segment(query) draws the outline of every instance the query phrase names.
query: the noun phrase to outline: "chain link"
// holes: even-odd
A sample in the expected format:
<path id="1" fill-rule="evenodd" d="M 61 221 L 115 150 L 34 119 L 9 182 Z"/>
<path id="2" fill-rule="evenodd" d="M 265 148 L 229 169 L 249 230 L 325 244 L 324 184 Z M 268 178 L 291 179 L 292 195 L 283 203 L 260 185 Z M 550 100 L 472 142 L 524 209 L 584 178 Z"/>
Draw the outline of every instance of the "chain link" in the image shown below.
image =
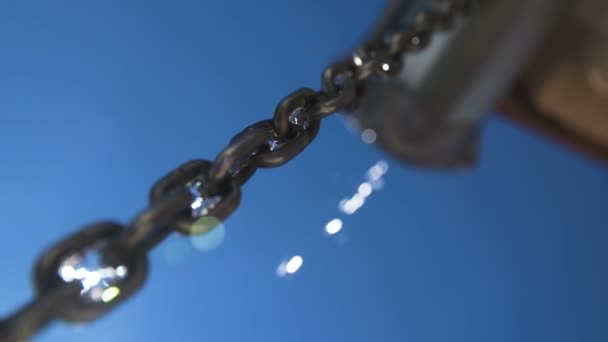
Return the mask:
<path id="1" fill-rule="evenodd" d="M 398 74 L 404 66 L 403 60 L 404 54 L 420 50 L 429 45 L 433 32 L 451 29 L 458 16 L 485 2 L 480 0 L 451 0 L 436 4 L 416 17 L 409 27 L 386 35 L 385 40 L 371 42 L 357 49 L 350 59 L 339 61 L 327 67 L 322 74 L 320 92 L 307 88 L 299 89 L 285 97 L 278 105 L 272 118 L 251 125 L 232 138 L 227 146 L 213 161 L 193 160 L 170 172 L 153 186 L 150 192 L 150 206 L 140 214 L 126 227 L 116 223 L 102 222 L 87 226 L 49 249 L 39 258 L 35 268 L 35 281 L 37 296 L 33 301 L 0 322 L 0 341 L 25 340 L 54 319 L 76 322 L 84 322 L 96 319 L 136 292 L 144 283 L 147 273 L 147 252 L 174 231 L 190 235 L 206 232 L 214 226 L 200 227 L 200 218 L 212 218 L 217 222 L 224 220 L 236 209 L 240 201 L 240 189 L 259 168 L 270 168 L 284 165 L 303 151 L 315 138 L 320 128 L 320 120 L 339 111 L 351 111 L 355 106 L 367 79 L 374 77 L 388 77 Z M 84 282 L 67 281 L 58 269 L 76 253 L 85 253 L 95 250 L 116 279 L 112 284 L 114 298 L 100 300 L 87 300 L 83 294 L 87 289 Z"/>

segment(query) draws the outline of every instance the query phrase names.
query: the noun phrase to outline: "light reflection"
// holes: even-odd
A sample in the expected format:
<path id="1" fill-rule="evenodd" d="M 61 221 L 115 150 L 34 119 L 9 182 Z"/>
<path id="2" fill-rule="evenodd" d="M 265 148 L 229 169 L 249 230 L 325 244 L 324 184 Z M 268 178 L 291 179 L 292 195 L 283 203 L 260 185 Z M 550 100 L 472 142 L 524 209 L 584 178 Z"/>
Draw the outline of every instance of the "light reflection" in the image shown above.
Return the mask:
<path id="1" fill-rule="evenodd" d="M 339 210 L 346 215 L 351 215 L 358 211 L 365 203 L 367 198 L 375 191 L 382 189 L 384 185 L 384 176 L 388 171 L 388 164 L 385 160 L 380 160 L 367 170 L 366 175 L 366 180 L 358 185 L 357 192 L 352 197 L 343 199 L 339 203 Z"/>
<path id="2" fill-rule="evenodd" d="M 225 238 L 225 227 L 219 220 L 211 216 L 203 216 L 193 224 L 193 228 L 197 233 L 190 238 L 191 243 L 193 247 L 200 251 L 211 251 L 217 249 L 223 242 Z"/>
<path id="3" fill-rule="evenodd" d="M 100 259 L 101 257 L 97 251 L 92 250 L 82 254 L 78 253 L 72 255 L 64 260 L 61 264 L 58 270 L 58 275 L 66 282 L 80 281 L 82 288 L 80 295 L 86 295 L 92 300 L 96 302 L 104 300 L 104 293 L 118 281 L 126 276 L 128 271 L 126 266 L 120 265 L 115 268 L 110 266 L 103 266 Z M 105 299 L 109 298 L 110 294 L 106 294 Z M 115 298 L 118 294 L 117 292 L 111 299 Z M 111 289 L 111 293 L 117 291 Z"/>
<path id="4" fill-rule="evenodd" d="M 118 296 L 120 292 L 119 288 L 115 286 L 108 287 L 110 288 L 105 289 L 101 295 L 101 300 L 105 303 L 107 303 L 111 301 Z"/>
<path id="5" fill-rule="evenodd" d="M 272 151 L 273 151 L 279 148 L 280 146 L 280 144 L 278 140 L 274 139 L 269 139 L 267 142 L 269 150 Z"/>
<path id="6" fill-rule="evenodd" d="M 371 184 L 367 182 L 364 182 L 360 184 L 358 188 L 358 193 L 362 195 L 363 197 L 367 197 L 372 193 L 373 189 Z"/>
<path id="7" fill-rule="evenodd" d="M 190 241 L 196 250 L 209 251 L 216 249 L 223 243 L 225 236 L 225 231 L 222 222 L 215 217 L 209 214 L 212 209 L 222 200 L 221 196 L 206 196 L 201 190 L 203 183 L 201 179 L 196 179 L 188 184 L 189 190 L 194 199 L 191 205 L 192 213 L 192 217 L 197 219 L 192 225 L 191 237 Z M 278 146 L 278 141 L 270 140 L 269 144 L 270 151 Z M 277 145 L 272 145 L 274 141 Z"/>
<path id="8" fill-rule="evenodd" d="M 376 163 L 377 168 L 378 167 L 379 167 L 382 173 L 385 174 L 388 172 L 389 168 L 388 162 L 384 160 L 381 160 Z"/>
<path id="9" fill-rule="evenodd" d="M 338 205 L 340 212 L 346 215 L 351 215 L 358 211 L 367 201 L 374 191 L 377 191 L 384 186 L 384 177 L 388 171 L 389 167 L 388 163 L 384 160 L 379 160 L 368 169 L 365 174 L 365 180 L 357 185 L 356 191 L 351 197 L 343 198 Z M 326 223 L 323 230 L 325 234 L 333 239 L 339 244 L 345 244 L 348 238 L 344 232 L 344 222 L 342 218 L 338 217 L 334 217 Z M 276 275 L 281 278 L 286 278 L 298 272 L 303 264 L 303 259 L 300 255 L 296 255 L 287 260 L 283 260 L 276 269 Z"/>
<path id="10" fill-rule="evenodd" d="M 297 255 L 293 257 L 287 262 L 287 263 L 285 267 L 286 272 L 289 274 L 293 274 L 297 272 L 301 267 L 303 263 L 303 259 L 301 256 Z"/>
<path id="11" fill-rule="evenodd" d="M 339 208 L 344 214 L 351 215 L 361 208 L 365 201 L 365 197 L 362 196 L 358 193 L 351 198 L 348 198 L 341 200 L 339 204 Z"/>
<path id="12" fill-rule="evenodd" d="M 371 186 L 372 186 L 373 190 L 377 191 L 382 189 L 384 186 L 384 182 L 385 182 L 383 178 L 379 178 L 370 182 Z"/>
<path id="13" fill-rule="evenodd" d="M 347 116 L 344 121 L 345 127 L 349 133 L 350 133 L 354 135 L 359 135 L 361 131 L 361 125 L 357 119 L 353 116 Z"/>
<path id="14" fill-rule="evenodd" d="M 330 235 L 333 235 L 337 233 L 341 230 L 343 226 L 343 221 L 339 218 L 334 218 L 327 223 L 325 227 L 325 231 Z"/>
<path id="15" fill-rule="evenodd" d="M 370 167 L 365 174 L 365 180 L 358 185 L 356 193 L 350 197 L 344 198 L 339 202 L 338 207 L 340 212 L 346 215 L 352 215 L 358 211 L 366 202 L 371 194 L 375 191 L 382 189 L 384 185 L 384 176 L 388 171 L 389 167 L 387 162 L 384 160 L 380 160 Z M 344 238 L 342 231 L 344 224 L 343 220 L 337 217 L 327 222 L 324 228 L 325 233 L 330 236 L 336 235 L 336 236 Z"/>
<path id="16" fill-rule="evenodd" d="M 366 174 L 366 178 L 370 181 L 374 181 L 379 179 L 383 177 L 388 171 L 388 164 L 386 161 L 382 160 L 375 164 L 368 170 Z"/>
<path id="17" fill-rule="evenodd" d="M 292 112 L 289 117 L 289 121 L 293 124 L 300 126 L 304 129 L 306 129 L 310 123 L 308 115 L 302 115 L 304 112 L 305 107 L 299 107 L 295 109 Z"/>
<path id="18" fill-rule="evenodd" d="M 361 132 L 361 138 L 363 142 L 367 144 L 371 144 L 375 142 L 377 137 L 376 132 L 372 129 L 371 128 L 367 128 Z"/>
<path id="19" fill-rule="evenodd" d="M 303 263 L 303 258 L 299 255 L 295 255 L 287 261 L 284 261 L 280 263 L 276 270 L 277 276 L 282 277 L 295 274 L 301 267 Z"/>
<path id="20" fill-rule="evenodd" d="M 127 268 L 124 266 L 121 265 L 116 268 L 116 275 L 122 278 L 122 277 L 126 276 L 127 272 Z"/>
<path id="21" fill-rule="evenodd" d="M 188 189 L 190 193 L 194 199 L 191 204 L 192 216 L 197 217 L 203 216 L 208 214 L 210 210 L 214 208 L 221 200 L 221 196 L 209 196 L 205 197 L 201 192 L 201 188 L 203 184 L 200 179 L 196 179 L 188 184 Z"/>

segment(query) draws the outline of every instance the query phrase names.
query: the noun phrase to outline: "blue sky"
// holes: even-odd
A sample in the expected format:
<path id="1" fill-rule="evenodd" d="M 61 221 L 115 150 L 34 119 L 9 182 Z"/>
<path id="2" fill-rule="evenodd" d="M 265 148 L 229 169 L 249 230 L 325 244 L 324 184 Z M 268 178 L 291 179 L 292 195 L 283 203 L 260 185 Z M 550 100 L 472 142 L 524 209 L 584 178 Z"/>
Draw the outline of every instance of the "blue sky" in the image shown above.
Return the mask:
<path id="1" fill-rule="evenodd" d="M 244 187 L 241 207 L 214 236 L 201 242 L 174 235 L 150 254 L 151 273 L 143 290 L 107 316 L 91 324 L 77 327 L 57 322 L 35 338 L 41 341 L 163 341 L 168 339 L 226 341 L 606 341 L 608 221 L 604 204 L 608 186 L 607 170 L 500 119 L 490 118 L 484 129 L 480 164 L 472 170 L 456 173 L 432 172 L 401 166 L 348 131 L 341 116 L 325 119 L 318 138 L 302 155 L 283 168 L 261 171 Z M 381 11 L 382 3 L 344 0 L 295 2 L 261 1 L 5 1 L 0 2 L 0 175 L 0 213 L 4 233 L 0 243 L 1 280 L 0 313 L 8 313 L 32 297 L 31 265 L 44 247 L 86 224 L 102 218 L 125 222 L 145 206 L 149 186 L 171 168 L 192 158 L 211 158 L 244 126 L 270 116 L 280 98 L 301 86 L 317 87 L 321 68 L 355 44 Z M 383 189 L 373 192 L 354 215 L 339 214 L 338 202 L 355 194 L 368 169 L 380 160 L 389 161 Z M 277 266 L 297 255 L 302 257 L 302 267 L 290 277 L 277 277 Z M 322 229 L 334 217 L 344 221 L 341 231 L 330 238 Z"/>

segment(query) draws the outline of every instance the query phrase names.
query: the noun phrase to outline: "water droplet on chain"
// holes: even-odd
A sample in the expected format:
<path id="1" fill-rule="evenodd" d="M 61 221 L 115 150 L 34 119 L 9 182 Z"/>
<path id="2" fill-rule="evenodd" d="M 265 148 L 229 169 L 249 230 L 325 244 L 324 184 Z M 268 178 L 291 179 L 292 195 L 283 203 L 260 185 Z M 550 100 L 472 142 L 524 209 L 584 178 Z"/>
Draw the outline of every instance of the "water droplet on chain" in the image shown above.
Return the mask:
<path id="1" fill-rule="evenodd" d="M 59 276 L 66 282 L 72 282 L 77 281 L 81 283 L 82 288 L 81 295 L 94 302 L 109 302 L 119 295 L 120 289 L 114 285 L 121 279 L 127 276 L 128 270 L 126 266 L 122 265 L 115 267 L 105 265 L 101 259 L 100 246 L 82 252 L 72 254 L 61 263 L 58 270 Z"/>
<path id="2" fill-rule="evenodd" d="M 192 217 L 199 217 L 207 215 L 211 209 L 213 209 L 221 200 L 221 196 L 206 196 L 202 193 L 201 189 L 203 185 L 203 180 L 198 179 L 191 182 L 187 185 L 190 192 L 193 198 L 191 205 Z"/>

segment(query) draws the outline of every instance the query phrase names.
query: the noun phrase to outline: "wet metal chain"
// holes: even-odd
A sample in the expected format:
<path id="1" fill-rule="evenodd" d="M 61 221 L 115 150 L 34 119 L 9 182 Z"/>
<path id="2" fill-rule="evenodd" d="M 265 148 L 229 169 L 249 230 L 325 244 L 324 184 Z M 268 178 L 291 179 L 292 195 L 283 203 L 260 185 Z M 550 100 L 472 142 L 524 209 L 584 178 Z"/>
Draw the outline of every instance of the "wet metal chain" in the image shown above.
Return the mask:
<path id="1" fill-rule="evenodd" d="M 35 297 L 21 308 L 0 320 L 0 341 L 17 341 L 27 339 L 52 321 L 58 319 L 70 322 L 87 322 L 99 318 L 139 290 L 145 281 L 148 270 L 148 252 L 173 232 L 189 235 L 206 233 L 228 217 L 239 205 L 242 185 L 260 168 L 274 168 L 285 164 L 303 151 L 314 139 L 319 131 L 321 119 L 334 113 L 352 111 L 365 90 L 365 81 L 369 79 L 390 77 L 401 72 L 407 54 L 423 49 L 429 44 L 434 32 L 449 30 L 459 17 L 481 6 L 483 1 L 467 0 L 453 0 L 433 4 L 419 14 L 408 24 L 396 31 L 386 33 L 382 39 L 365 44 L 354 52 L 352 57 L 332 64 L 323 71 L 320 91 L 307 88 L 298 89 L 283 99 L 277 106 L 273 117 L 250 125 L 232 138 L 226 148 L 212 161 L 198 159 L 187 162 L 166 175 L 152 187 L 149 197 L 149 206 L 127 225 L 111 222 L 98 222 L 88 225 L 52 246 L 37 260 L 34 270 Z"/>

